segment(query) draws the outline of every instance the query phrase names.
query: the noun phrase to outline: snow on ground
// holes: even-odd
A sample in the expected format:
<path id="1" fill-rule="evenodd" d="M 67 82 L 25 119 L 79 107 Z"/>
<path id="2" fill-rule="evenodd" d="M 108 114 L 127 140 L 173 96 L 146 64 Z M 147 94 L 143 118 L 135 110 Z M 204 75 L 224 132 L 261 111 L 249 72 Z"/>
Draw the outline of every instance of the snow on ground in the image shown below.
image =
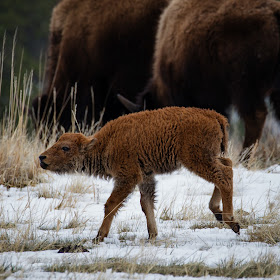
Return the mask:
<path id="1" fill-rule="evenodd" d="M 0 229 L 0 235 L 6 233 L 13 239 L 20 238 L 21 234 L 37 240 L 54 240 L 62 239 L 73 240 L 78 238 L 88 240 L 84 245 L 89 248 L 89 253 L 58 254 L 56 250 L 29 252 L 8 252 L 0 254 L 0 264 L 7 264 L 22 268 L 8 278 L 11 279 L 17 278 L 40 279 L 132 279 L 185 279 L 187 278 L 157 275 L 130 275 L 123 273 L 114 273 L 110 270 L 105 273 L 90 274 L 70 273 L 54 273 L 44 272 L 44 268 L 48 265 L 63 263 L 74 263 L 89 264 L 98 258 L 126 258 L 133 259 L 137 262 L 145 262 L 161 264 L 177 263 L 183 264 L 195 261 L 201 261 L 210 266 L 214 266 L 233 257 L 238 260 L 245 262 L 263 255 L 272 253 L 280 258 L 280 246 L 254 242 L 246 242 L 247 238 L 246 229 L 242 229 L 239 237 L 230 228 L 212 228 L 192 229 L 192 226 L 214 221 L 208 205 L 214 186 L 184 169 L 170 174 L 157 176 L 157 192 L 156 217 L 159 234 L 154 244 L 147 242 L 146 220 L 139 203 L 140 195 L 137 188 L 114 220 L 108 238 L 102 243 L 93 247 L 91 241 L 96 235 L 103 218 L 104 204 L 109 196 L 113 187 L 113 182 L 80 175 L 57 175 L 53 173 L 44 174 L 44 183 L 20 189 L 11 188 L 7 190 L 4 186 L 0 186 L 0 218 L 2 224 L 8 223 L 15 224 L 16 228 L 6 229 Z M 280 199 L 280 166 L 274 166 L 264 171 L 248 171 L 242 167 L 234 168 L 234 210 L 241 209 L 254 219 L 262 218 Z M 78 222 L 79 227 L 69 228 L 69 224 L 74 221 Z M 202 279 L 219 279 L 209 276 Z"/>

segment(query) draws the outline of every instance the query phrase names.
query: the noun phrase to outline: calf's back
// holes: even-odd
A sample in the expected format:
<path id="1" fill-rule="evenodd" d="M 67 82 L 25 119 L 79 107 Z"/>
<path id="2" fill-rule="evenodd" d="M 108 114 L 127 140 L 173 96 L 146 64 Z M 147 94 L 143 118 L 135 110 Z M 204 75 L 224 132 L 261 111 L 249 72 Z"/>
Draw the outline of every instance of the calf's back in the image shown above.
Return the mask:
<path id="1" fill-rule="evenodd" d="M 170 172 L 179 167 L 182 163 L 182 155 L 185 165 L 189 158 L 196 157 L 198 162 L 206 157 L 220 156 L 224 137 L 227 141 L 227 133 L 225 129 L 228 124 L 226 118 L 212 110 L 206 110 L 194 108 L 172 107 L 162 109 L 131 114 L 119 118 L 110 122 L 106 125 L 94 136 L 100 144 L 100 151 L 103 151 L 104 162 L 107 162 L 110 169 L 115 169 L 122 168 L 123 165 L 137 166 L 145 173 L 161 173 Z"/>

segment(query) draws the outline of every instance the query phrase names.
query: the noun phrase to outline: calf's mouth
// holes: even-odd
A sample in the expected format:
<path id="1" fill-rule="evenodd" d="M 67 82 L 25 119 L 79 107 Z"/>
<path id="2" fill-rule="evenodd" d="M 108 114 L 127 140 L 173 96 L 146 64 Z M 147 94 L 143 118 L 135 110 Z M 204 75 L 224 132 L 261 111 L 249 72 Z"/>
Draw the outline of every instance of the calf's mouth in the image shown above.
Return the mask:
<path id="1" fill-rule="evenodd" d="M 48 165 L 49 164 L 47 164 L 42 161 L 41 160 L 40 165 L 43 169 L 47 169 Z"/>
<path id="2" fill-rule="evenodd" d="M 44 169 L 46 169 L 48 167 L 48 163 L 47 165 L 43 160 L 47 157 L 45 156 L 41 156 L 43 155 L 39 156 L 40 164 L 40 166 Z"/>

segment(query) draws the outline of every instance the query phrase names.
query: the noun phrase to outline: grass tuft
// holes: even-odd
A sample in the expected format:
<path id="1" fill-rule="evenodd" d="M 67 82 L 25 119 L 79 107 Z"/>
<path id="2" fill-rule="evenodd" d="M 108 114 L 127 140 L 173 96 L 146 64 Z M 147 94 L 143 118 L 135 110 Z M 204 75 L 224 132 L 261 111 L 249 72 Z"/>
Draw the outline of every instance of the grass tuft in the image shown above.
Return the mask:
<path id="1" fill-rule="evenodd" d="M 3 279 L 7 279 L 11 274 L 16 272 L 22 268 L 18 267 L 15 267 L 10 264 L 7 264 L 6 262 L 2 262 L 4 263 L 0 264 L 0 278 L 1 280 Z"/>
<path id="2" fill-rule="evenodd" d="M 28 124 L 29 120 L 28 111 L 32 88 L 33 87 L 32 82 L 33 75 L 32 70 L 29 76 L 26 72 L 22 78 L 21 66 L 17 77 L 15 74 L 14 69 L 14 60 L 15 38 L 14 39 L 11 68 L 11 75 L 10 98 L 9 107 L 5 110 L 2 121 L 0 124 L 0 184 L 10 187 L 22 187 L 39 183 L 40 181 L 37 156 L 42 147 L 37 138 L 30 140 L 28 133 Z M 3 47 L 2 53 L 4 53 L 4 45 Z M 2 87 L 0 79 L 0 89 Z"/>
<path id="3" fill-rule="evenodd" d="M 34 251 L 57 250 L 63 247 L 72 246 L 70 245 L 84 243 L 84 241 L 78 238 L 72 240 L 68 239 L 58 239 L 54 241 L 47 238 L 41 238 L 39 239 L 33 236 L 33 237 L 28 236 L 24 233 L 22 234 L 18 233 L 17 236 L 11 236 L 6 233 L 0 233 L 0 253 L 13 251 L 17 252 Z"/>
<path id="4" fill-rule="evenodd" d="M 3 229 L 12 229 L 16 228 L 16 224 L 11 222 L 0 222 L 0 228 Z"/>
<path id="5" fill-rule="evenodd" d="M 55 208 L 57 210 L 59 210 L 67 208 L 71 208 L 75 207 L 76 204 L 78 199 L 76 198 L 78 197 L 74 197 L 70 192 L 70 194 L 66 192 L 62 195 L 62 198 L 61 198 L 59 203 L 58 204 Z"/>
<path id="6" fill-rule="evenodd" d="M 238 261 L 233 258 L 227 261 L 222 262 L 215 267 L 210 267 L 202 262 L 191 262 L 187 264 L 180 264 L 160 265 L 153 263 L 139 263 L 135 260 L 111 258 L 113 259 L 99 259 L 95 262 L 90 264 L 57 264 L 46 267 L 44 271 L 53 272 L 64 272 L 95 273 L 100 271 L 104 272 L 110 268 L 113 272 L 124 272 L 130 274 L 138 273 L 145 274 L 156 274 L 178 276 L 185 276 L 198 277 L 209 276 L 238 278 L 249 277 L 272 277 L 280 274 L 280 261 L 273 255 L 260 256 L 257 260 L 252 260 L 246 263 Z"/>
<path id="7" fill-rule="evenodd" d="M 270 225 L 259 225 L 248 228 L 247 232 L 248 236 L 249 237 L 247 241 L 252 242 L 263 242 L 274 245 L 280 242 L 280 224 L 278 221 L 278 223 Z"/>
<path id="8" fill-rule="evenodd" d="M 220 229 L 225 227 L 225 225 L 220 223 L 221 222 L 215 221 L 202 221 L 200 222 L 195 222 L 192 226 L 191 224 L 190 229 L 194 230 L 198 229 L 213 228 L 218 228 Z"/>
<path id="9" fill-rule="evenodd" d="M 42 186 L 38 191 L 37 196 L 38 194 L 38 198 L 43 198 L 47 199 L 51 198 L 56 199 L 54 198 L 59 198 L 61 195 L 60 191 L 56 190 L 53 185 L 45 185 L 47 186 Z"/>
<path id="10" fill-rule="evenodd" d="M 253 146 L 248 148 L 241 153 L 244 136 L 244 123 L 239 117 L 237 113 L 233 110 L 230 116 L 230 149 L 229 153 L 234 165 L 235 166 L 241 163 L 245 165 L 248 169 L 252 170 L 265 169 L 273 165 L 280 165 L 280 143 L 279 139 L 280 135 L 280 127 L 278 121 L 277 121 L 271 105 L 267 103 L 268 107 L 268 112 L 262 133 L 261 137 L 257 144 Z"/>

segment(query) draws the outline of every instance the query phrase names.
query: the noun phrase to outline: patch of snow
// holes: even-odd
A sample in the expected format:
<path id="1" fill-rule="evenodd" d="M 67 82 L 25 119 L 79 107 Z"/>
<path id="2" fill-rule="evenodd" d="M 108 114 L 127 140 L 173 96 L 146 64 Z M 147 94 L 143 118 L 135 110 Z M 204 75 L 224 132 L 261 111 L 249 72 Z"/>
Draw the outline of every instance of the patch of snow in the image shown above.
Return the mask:
<path id="1" fill-rule="evenodd" d="M 86 239 L 85 247 L 89 248 L 89 253 L 58 254 L 57 250 L 33 252 L 6 252 L 0 254 L 0 262 L 22 268 L 11 275 L 8 279 L 26 278 L 31 279 L 146 279 L 169 279 L 194 279 L 189 277 L 176 277 L 151 274 L 145 275 L 136 274 L 116 273 L 109 270 L 105 273 L 88 274 L 76 273 L 55 273 L 43 272 L 46 266 L 62 263 L 74 263 L 89 264 L 100 258 L 125 258 L 132 259 L 139 263 L 144 262 L 163 264 L 177 263 L 184 264 L 195 261 L 201 261 L 210 266 L 215 266 L 221 262 L 233 258 L 245 262 L 266 254 L 273 254 L 280 259 L 280 249 L 279 244 L 272 246 L 264 243 L 247 242 L 247 229 L 242 229 L 239 237 L 229 228 L 213 228 L 191 229 L 192 225 L 207 222 L 208 216 L 213 221 L 208 205 L 214 186 L 184 169 L 170 174 L 156 176 L 157 184 L 157 199 L 155 212 L 159 235 L 155 243 L 147 242 L 146 220 L 140 205 L 140 195 L 137 189 L 133 192 L 114 220 L 108 237 L 104 242 L 96 246 L 91 245 L 91 240 L 95 237 L 103 219 L 104 211 L 104 205 L 113 188 L 113 182 L 80 175 L 59 175 L 47 172 L 44 177 L 44 182 L 34 187 L 30 186 L 21 189 L 0 187 L 0 214 L 1 222 L 15 224 L 15 228 L 5 229 L 0 229 L 0 234 L 7 234 L 13 240 L 25 234 L 38 240 L 69 240 Z M 256 219 L 265 215 L 273 203 L 280 203 L 280 164 L 261 171 L 249 171 L 241 166 L 234 169 L 234 197 L 233 202 L 235 210 L 241 209 L 253 215 Z M 82 184 L 87 191 L 79 193 L 70 193 L 69 188 L 74 184 Z M 81 225 L 77 228 L 66 228 L 73 219 Z M 39 197 L 44 191 L 52 193 L 50 198 Z M 202 279 L 218 279 L 218 277 L 207 276 Z"/>

